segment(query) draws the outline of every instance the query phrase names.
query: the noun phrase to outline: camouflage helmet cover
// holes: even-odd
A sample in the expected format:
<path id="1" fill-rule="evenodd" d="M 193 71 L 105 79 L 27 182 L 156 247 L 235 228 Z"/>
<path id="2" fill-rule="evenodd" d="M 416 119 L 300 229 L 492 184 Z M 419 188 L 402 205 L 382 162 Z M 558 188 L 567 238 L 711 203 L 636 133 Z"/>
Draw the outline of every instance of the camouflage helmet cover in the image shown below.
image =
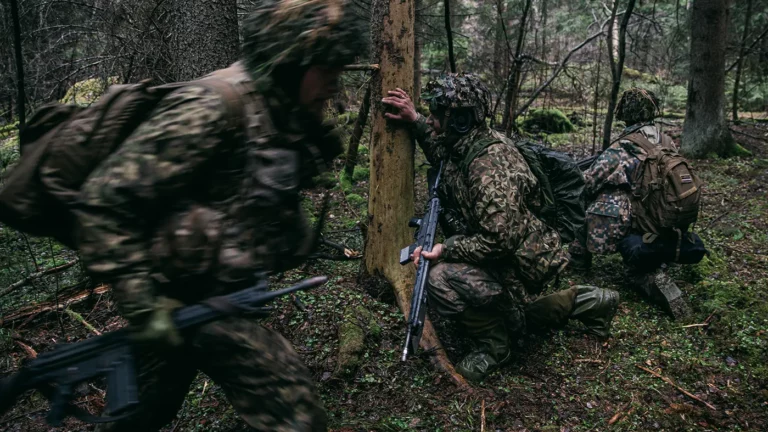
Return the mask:
<path id="1" fill-rule="evenodd" d="M 629 126 L 640 123 L 649 122 L 660 115 L 659 104 L 659 100 L 653 92 L 640 88 L 635 87 L 627 90 L 623 93 L 615 111 L 617 119 L 625 122 Z"/>
<path id="2" fill-rule="evenodd" d="M 439 106 L 450 109 L 457 108 L 471 108 L 474 112 L 476 121 L 484 121 L 485 118 L 490 115 L 490 107 L 491 95 L 488 89 L 479 78 L 471 74 L 459 73 L 461 74 L 446 74 L 428 82 L 425 86 L 424 92 L 421 94 L 422 99 L 430 103 L 430 107 Z"/>
<path id="3" fill-rule="evenodd" d="M 355 58 L 363 53 L 366 47 L 363 21 L 353 12 L 352 0 L 260 0 L 244 22 L 244 37 L 243 50 L 245 63 L 251 71 L 263 74 L 270 74 L 279 65 L 288 65 L 300 67 L 319 65 L 338 67 L 354 62 Z"/>

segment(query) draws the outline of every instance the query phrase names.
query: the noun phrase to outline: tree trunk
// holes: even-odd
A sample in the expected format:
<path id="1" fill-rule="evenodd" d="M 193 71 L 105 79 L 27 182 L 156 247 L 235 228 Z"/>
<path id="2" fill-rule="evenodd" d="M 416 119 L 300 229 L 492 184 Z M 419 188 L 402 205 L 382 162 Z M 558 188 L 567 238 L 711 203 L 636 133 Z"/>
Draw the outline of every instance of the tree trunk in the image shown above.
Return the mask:
<path id="1" fill-rule="evenodd" d="M 453 35 L 451 25 L 450 0 L 444 0 L 444 6 L 445 18 L 444 16 L 447 38 L 448 50 L 449 62 L 452 73 L 456 73 L 456 62 L 454 52 Z"/>
<path id="2" fill-rule="evenodd" d="M 17 110 L 19 121 L 18 127 L 20 131 L 25 125 L 25 101 L 26 97 L 25 92 L 24 77 L 24 73 L 20 24 L 17 0 L 10 0 L 10 6 L 13 25 L 14 46 L 15 56 L 15 63 L 17 79 Z"/>
<path id="3" fill-rule="evenodd" d="M 597 132 L 597 115 L 599 99 L 599 91 L 600 79 L 602 55 L 602 43 L 599 43 L 598 49 L 597 70 L 595 78 L 594 100 L 593 103 L 593 132 L 592 155 L 596 154 Z"/>
<path id="4" fill-rule="evenodd" d="M 730 154 L 735 144 L 726 123 L 725 110 L 725 59 L 727 30 L 730 0 L 695 0 L 692 7 L 691 25 L 690 71 L 689 75 L 687 108 L 683 131 L 681 150 L 689 157 L 698 158 L 705 157 L 712 152 L 725 157 Z"/>
<path id="5" fill-rule="evenodd" d="M 421 21 L 421 9 L 423 4 L 423 0 L 415 0 L 415 7 L 414 40 L 414 90 L 413 94 L 411 96 L 414 106 L 418 108 L 420 103 L 421 83 L 422 71 L 421 67 L 422 61 L 422 42 L 419 37 L 421 33 L 422 26 Z"/>
<path id="6" fill-rule="evenodd" d="M 507 85 L 506 106 L 502 126 L 508 136 L 514 128 L 514 124 L 516 119 L 515 108 L 516 108 L 523 62 L 521 58 L 525 35 L 526 25 L 532 1 L 526 0 L 520 22 L 516 47 L 512 67 Z"/>
<path id="7" fill-rule="evenodd" d="M 604 127 L 603 136 L 603 149 L 609 148 L 611 141 L 611 134 L 614 112 L 620 88 L 624 65 L 626 42 L 626 30 L 634 8 L 635 0 L 629 0 L 628 4 L 623 16 L 618 33 L 618 50 L 614 46 L 614 27 L 616 20 L 612 20 L 608 38 L 609 55 L 612 75 L 612 85 Z M 612 17 L 616 16 L 620 0 L 615 0 L 612 12 Z M 615 49 L 619 57 L 615 59 L 613 55 Z"/>
<path id="8" fill-rule="evenodd" d="M 174 51 L 173 55 L 175 66 L 174 81 L 194 79 L 218 69 L 226 67 L 238 59 L 239 51 L 239 34 L 237 10 L 237 0 L 174 0 L 172 23 L 174 27 Z"/>
<path id="9" fill-rule="evenodd" d="M 358 149 L 360 140 L 367 121 L 370 105 L 371 89 L 371 85 L 369 84 L 366 89 L 365 95 L 361 104 L 355 124 L 348 146 L 345 161 L 345 173 L 347 178 L 351 179 L 353 175 L 358 156 Z M 378 71 L 373 73 L 378 75 Z"/>
<path id="10" fill-rule="evenodd" d="M 406 317 L 409 313 L 410 303 L 415 276 L 413 265 L 401 266 L 398 259 L 400 249 L 406 245 L 412 243 L 412 233 L 407 223 L 414 213 L 414 144 L 407 129 L 395 123 L 388 122 L 384 116 L 384 106 L 380 103 L 374 103 L 371 108 L 372 136 L 370 155 L 369 215 L 365 249 L 365 269 L 368 276 L 385 278 L 393 287 L 398 305 Z M 373 49 L 372 61 L 380 65 L 381 72 L 374 75 L 370 84 L 372 101 L 380 101 L 387 91 L 398 87 L 413 95 L 414 0 L 375 0 L 372 6 L 371 30 Z M 421 346 L 425 349 L 436 349 L 433 361 L 451 376 L 458 385 L 466 386 L 466 382 L 457 374 L 448 360 L 431 323 L 426 321 Z"/>
<path id="11" fill-rule="evenodd" d="M 734 83 L 732 101 L 732 119 L 734 122 L 738 121 L 738 97 L 743 60 L 745 55 L 747 38 L 749 33 L 749 29 L 752 17 L 751 18 L 752 12 L 753 0 L 748 0 L 742 37 L 737 61 Z"/>

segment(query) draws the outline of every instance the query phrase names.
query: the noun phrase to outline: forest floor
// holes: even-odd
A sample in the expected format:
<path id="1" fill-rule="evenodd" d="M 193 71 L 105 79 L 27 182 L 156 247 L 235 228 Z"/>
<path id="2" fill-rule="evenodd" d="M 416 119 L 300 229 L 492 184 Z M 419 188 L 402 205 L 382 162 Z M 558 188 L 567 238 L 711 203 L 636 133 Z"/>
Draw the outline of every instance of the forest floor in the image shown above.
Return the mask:
<path id="1" fill-rule="evenodd" d="M 768 199 L 768 124 L 733 125 L 734 136 L 752 156 L 694 161 L 706 186 L 702 213 L 696 229 L 712 254 L 697 265 L 672 269 L 675 279 L 690 301 L 694 313 L 686 322 L 674 321 L 623 287 L 621 258 L 616 256 L 598 258 L 590 275 L 566 273 L 561 285 L 587 283 L 621 291 L 622 300 L 609 341 L 601 343 L 584 335 L 577 323 L 545 336 L 529 336 L 520 340 L 512 362 L 466 393 L 457 389 L 448 377 L 434 369 L 424 353 L 402 363 L 399 358 L 405 334 L 404 318 L 387 289 L 359 285 L 360 260 L 318 260 L 273 280 L 275 288 L 311 275 L 329 275 L 330 281 L 319 289 L 298 294 L 300 306 L 289 298 L 278 300 L 274 314 L 263 322 L 289 339 L 310 369 L 321 394 L 334 431 L 651 431 L 768 431 Z M 4 372 L 13 370 L 34 351 L 43 352 L 60 342 L 77 340 L 123 326 L 107 294 L 99 294 L 68 308 L 80 315 L 51 311 L 4 323 L 0 368 Z M 367 187 L 366 148 L 361 147 L 361 166 L 352 180 L 340 182 L 333 175 L 306 194 L 306 209 L 318 212 L 320 193 L 331 192 L 333 201 L 326 228 L 327 239 L 362 253 L 362 236 L 358 222 L 366 220 Z M 216 384 L 200 373 L 175 419 L 164 431 L 217 431 L 246 429 Z M 47 405 L 39 394 L 24 395 L 14 409 L 0 418 L 0 431 L 92 430 L 92 426 L 69 419 L 61 429 L 50 429 L 44 422 Z M 449 322 L 437 320 L 436 327 L 450 358 L 455 362 L 472 347 Z M 591 127 L 564 136 L 548 137 L 548 141 L 580 158 L 591 145 Z M 93 386 L 78 390 L 80 406 L 95 411 L 103 407 L 103 391 Z M 357 344 L 357 353 L 344 353 L 345 366 L 341 366 L 338 349 L 340 336 Z M 679 121 L 670 121 L 666 131 L 677 139 L 680 133 Z M 423 190 L 423 168 L 416 186 Z"/>

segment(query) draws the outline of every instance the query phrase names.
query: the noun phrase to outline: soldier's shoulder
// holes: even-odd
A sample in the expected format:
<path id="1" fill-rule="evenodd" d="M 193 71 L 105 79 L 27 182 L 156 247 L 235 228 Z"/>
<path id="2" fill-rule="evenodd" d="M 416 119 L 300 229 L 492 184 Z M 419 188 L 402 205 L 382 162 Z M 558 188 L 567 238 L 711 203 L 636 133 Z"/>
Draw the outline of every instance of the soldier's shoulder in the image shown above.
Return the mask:
<path id="1" fill-rule="evenodd" d="M 154 122 L 166 122 L 173 123 L 178 122 L 182 124 L 189 123 L 214 122 L 224 119 L 228 114 L 226 102 L 222 94 L 206 86 L 195 84 L 191 84 L 175 90 L 166 95 L 158 105 L 151 117 Z"/>

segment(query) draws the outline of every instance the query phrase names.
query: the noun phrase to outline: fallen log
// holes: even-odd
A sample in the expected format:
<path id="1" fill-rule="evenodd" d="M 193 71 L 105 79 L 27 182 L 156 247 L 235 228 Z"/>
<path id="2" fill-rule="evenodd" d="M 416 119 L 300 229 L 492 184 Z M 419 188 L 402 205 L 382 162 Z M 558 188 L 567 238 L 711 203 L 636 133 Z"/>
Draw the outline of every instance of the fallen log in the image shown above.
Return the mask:
<path id="1" fill-rule="evenodd" d="M 90 290 L 84 290 L 57 301 L 53 301 L 41 303 L 22 308 L 7 316 L 0 318 L 0 326 L 5 326 L 15 321 L 37 315 L 44 312 L 64 309 L 72 305 L 80 302 L 86 299 L 92 294 L 102 294 L 107 292 L 109 288 L 107 285 L 102 285 Z"/>
<path id="2" fill-rule="evenodd" d="M 57 273 L 65 270 L 75 265 L 79 262 L 79 258 L 69 262 L 49 269 L 30 274 L 23 279 L 12 284 L 0 292 L 0 298 L 19 288 L 26 285 L 35 279 L 45 276 Z"/>

